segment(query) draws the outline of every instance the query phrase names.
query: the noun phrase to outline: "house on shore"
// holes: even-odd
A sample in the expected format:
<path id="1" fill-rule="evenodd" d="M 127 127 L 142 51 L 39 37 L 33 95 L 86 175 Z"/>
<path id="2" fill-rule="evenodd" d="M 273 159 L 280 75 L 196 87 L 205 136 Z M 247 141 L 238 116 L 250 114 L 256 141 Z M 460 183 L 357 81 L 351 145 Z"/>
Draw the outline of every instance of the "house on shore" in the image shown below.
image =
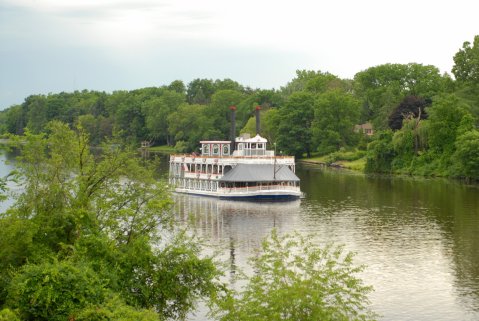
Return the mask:
<path id="1" fill-rule="evenodd" d="M 354 131 L 357 133 L 362 133 L 366 135 L 367 136 L 371 136 L 374 134 L 374 130 L 372 124 L 368 122 L 367 123 L 356 125 L 354 127 Z"/>

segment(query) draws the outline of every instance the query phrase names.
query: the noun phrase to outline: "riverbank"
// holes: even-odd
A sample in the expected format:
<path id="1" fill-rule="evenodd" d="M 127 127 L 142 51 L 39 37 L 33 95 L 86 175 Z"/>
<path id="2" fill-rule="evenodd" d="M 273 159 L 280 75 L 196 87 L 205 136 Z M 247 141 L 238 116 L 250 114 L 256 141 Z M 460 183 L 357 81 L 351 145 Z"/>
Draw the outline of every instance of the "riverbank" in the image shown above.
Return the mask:
<path id="1" fill-rule="evenodd" d="M 342 168 L 357 171 L 364 172 L 366 161 L 365 152 L 361 151 L 351 151 L 349 152 L 336 152 L 326 155 L 319 156 L 315 156 L 307 158 L 298 159 L 297 162 L 301 163 L 312 164 L 337 168 Z"/>

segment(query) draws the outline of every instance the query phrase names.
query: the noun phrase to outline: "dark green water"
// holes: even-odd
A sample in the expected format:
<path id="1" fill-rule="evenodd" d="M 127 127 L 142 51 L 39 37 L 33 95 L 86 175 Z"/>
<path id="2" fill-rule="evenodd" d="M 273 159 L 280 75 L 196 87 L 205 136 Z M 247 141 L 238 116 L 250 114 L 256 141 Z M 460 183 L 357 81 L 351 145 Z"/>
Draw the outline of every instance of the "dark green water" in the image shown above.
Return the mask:
<path id="1" fill-rule="evenodd" d="M 375 292 L 371 295 L 372 307 L 382 316 L 380 320 L 479 320 L 479 186 L 465 186 L 453 181 L 438 179 L 418 179 L 395 177 L 370 177 L 348 172 L 311 167 L 299 166 L 297 173 L 301 179 L 302 189 L 306 194 L 306 198 L 296 202 L 275 204 L 222 201 L 210 198 L 176 195 L 176 213 L 185 221 L 192 216 L 195 230 L 206 239 L 210 246 L 221 250 L 233 273 L 238 267 L 245 269 L 247 259 L 274 226 L 282 233 L 296 231 L 307 234 L 314 234 L 319 245 L 331 242 L 344 244 L 346 249 L 357 253 L 356 262 L 368 265 L 362 276 L 366 283 L 374 286 Z M 194 320 L 205 319 L 198 315 Z"/>

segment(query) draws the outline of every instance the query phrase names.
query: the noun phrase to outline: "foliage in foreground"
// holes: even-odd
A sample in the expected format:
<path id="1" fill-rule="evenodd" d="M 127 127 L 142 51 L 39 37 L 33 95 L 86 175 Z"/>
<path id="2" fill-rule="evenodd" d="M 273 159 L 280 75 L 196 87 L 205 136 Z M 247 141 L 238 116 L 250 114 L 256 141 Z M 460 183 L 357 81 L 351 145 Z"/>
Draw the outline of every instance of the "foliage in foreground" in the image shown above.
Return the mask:
<path id="1" fill-rule="evenodd" d="M 88 137 L 81 128 L 72 132 L 65 124 L 54 122 L 48 125 L 48 134 L 33 134 L 27 131 L 23 143 L 18 145 L 22 152 L 17 164 L 18 179 L 23 189 L 14 206 L 0 216 L 0 316 L 4 318 L 10 316 L 25 320 L 142 320 L 181 319 L 194 308 L 197 298 L 207 297 L 216 291 L 218 271 L 210 258 L 200 258 L 200 246 L 183 233 L 173 228 L 173 218 L 170 211 L 171 201 L 165 184 L 155 178 L 154 166 L 150 164 L 143 165 L 135 154 L 112 144 L 104 146 L 102 155 L 95 156 L 90 153 Z"/>
<path id="2" fill-rule="evenodd" d="M 365 285 L 356 275 L 363 270 L 363 266 L 354 266 L 352 253 L 344 253 L 343 248 L 330 245 L 323 248 L 317 246 L 310 237 L 304 237 L 298 234 L 279 236 L 274 229 L 271 236 L 263 241 L 261 250 L 250 262 L 254 272 L 252 277 L 242 279 L 247 283 L 240 291 L 231 293 L 225 298 L 221 298 L 218 303 L 221 308 L 215 312 L 218 319 L 224 321 L 240 320 L 244 321 L 323 320 L 374 320 L 376 316 L 369 308 L 368 294 L 372 291 L 371 287 Z"/>

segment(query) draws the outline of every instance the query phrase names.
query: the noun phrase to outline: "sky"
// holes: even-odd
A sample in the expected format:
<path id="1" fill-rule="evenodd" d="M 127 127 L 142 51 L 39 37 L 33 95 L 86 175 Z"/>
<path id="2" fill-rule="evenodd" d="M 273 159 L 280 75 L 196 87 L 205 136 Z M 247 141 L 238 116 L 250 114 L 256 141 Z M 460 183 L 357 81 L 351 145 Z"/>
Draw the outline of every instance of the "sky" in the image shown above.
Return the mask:
<path id="1" fill-rule="evenodd" d="M 180 79 L 186 84 L 195 78 L 222 79 L 229 78 L 251 88 L 279 89 L 295 77 L 295 71 L 305 69 L 332 73 L 342 78 L 353 78 L 356 73 L 370 67 L 386 63 L 418 63 L 437 66 L 441 72 L 451 72 L 454 55 L 466 41 L 472 42 L 475 35 L 479 34 L 479 2 L 475 0 L 434 1 L 416 0 L 275 0 L 243 0 L 239 1 L 219 0 L 0 0 L 0 109 L 22 103 L 27 96 L 87 89 L 105 91 L 126 90 L 165 85 Z"/>

